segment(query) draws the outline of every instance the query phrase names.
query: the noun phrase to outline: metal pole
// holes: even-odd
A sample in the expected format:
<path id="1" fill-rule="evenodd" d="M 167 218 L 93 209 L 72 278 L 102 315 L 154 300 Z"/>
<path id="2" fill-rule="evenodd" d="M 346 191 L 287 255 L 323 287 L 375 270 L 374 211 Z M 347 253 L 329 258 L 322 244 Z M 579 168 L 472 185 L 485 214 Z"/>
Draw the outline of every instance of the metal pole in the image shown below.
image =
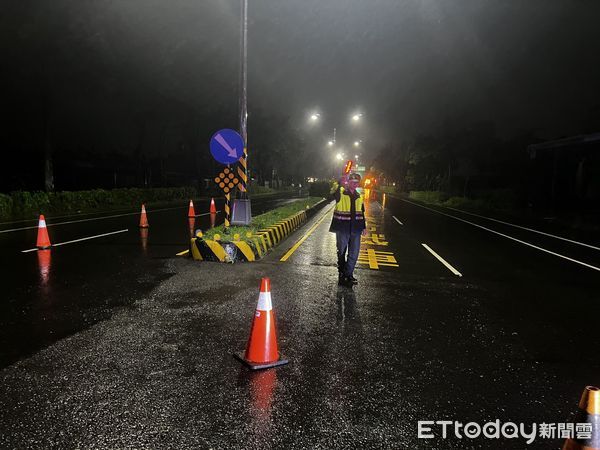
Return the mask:
<path id="1" fill-rule="evenodd" d="M 247 188 L 248 176 L 247 159 L 248 155 L 247 146 L 247 36 L 248 14 L 248 0 L 241 0 L 241 21 L 240 44 L 240 81 L 239 106 L 240 134 L 244 142 L 244 155 L 239 159 L 238 174 L 241 180 L 240 189 L 242 198 L 247 198 Z"/>

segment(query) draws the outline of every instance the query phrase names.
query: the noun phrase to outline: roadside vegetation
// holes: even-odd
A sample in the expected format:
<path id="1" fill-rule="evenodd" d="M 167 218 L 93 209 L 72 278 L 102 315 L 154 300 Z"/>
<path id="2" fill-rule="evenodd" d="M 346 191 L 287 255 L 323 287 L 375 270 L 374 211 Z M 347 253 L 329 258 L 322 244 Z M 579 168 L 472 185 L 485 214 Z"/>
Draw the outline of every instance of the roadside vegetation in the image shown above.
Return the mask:
<path id="1" fill-rule="evenodd" d="M 248 226 L 230 226 L 227 234 L 225 234 L 225 227 L 221 225 L 206 231 L 203 236 L 206 239 L 213 240 L 218 233 L 219 240 L 227 242 L 234 240 L 235 235 L 239 235 L 240 240 L 250 241 L 246 233 L 254 234 L 259 230 L 264 229 L 290 217 L 302 210 L 307 209 L 315 205 L 323 199 L 323 197 L 311 196 L 290 203 L 260 215 L 253 217 L 251 224 Z"/>
<path id="2" fill-rule="evenodd" d="M 513 191 L 500 189 L 482 192 L 480 196 L 475 198 L 470 198 L 458 196 L 452 196 L 442 191 L 411 191 L 407 194 L 402 194 L 395 189 L 397 188 L 390 186 L 384 186 L 379 189 L 383 192 L 391 195 L 408 197 L 413 200 L 433 205 L 468 210 L 476 212 L 487 211 L 498 211 L 507 212 L 514 211 L 517 203 Z"/>
<path id="3" fill-rule="evenodd" d="M 15 219 L 35 217 L 39 214 L 66 214 L 101 211 L 139 207 L 143 203 L 150 205 L 157 205 L 185 201 L 198 198 L 200 195 L 217 198 L 221 193 L 216 191 L 211 193 L 199 193 L 195 187 L 186 187 L 158 188 L 123 188 L 107 190 L 101 189 L 78 191 L 45 192 L 41 191 L 17 191 L 6 194 L 0 194 L 0 219 Z M 253 197 L 259 197 L 272 195 L 293 190 L 295 188 L 288 187 L 276 189 L 260 186 L 252 186 L 249 191 Z"/>

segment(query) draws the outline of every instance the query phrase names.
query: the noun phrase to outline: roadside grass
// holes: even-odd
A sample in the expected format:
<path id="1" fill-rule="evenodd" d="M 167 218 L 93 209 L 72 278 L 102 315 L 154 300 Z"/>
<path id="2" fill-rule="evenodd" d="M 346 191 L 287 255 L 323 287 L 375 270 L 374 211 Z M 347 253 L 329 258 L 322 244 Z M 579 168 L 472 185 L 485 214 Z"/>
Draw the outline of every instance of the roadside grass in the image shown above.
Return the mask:
<path id="1" fill-rule="evenodd" d="M 315 205 L 323 199 L 322 197 L 308 197 L 290 203 L 257 216 L 253 217 L 251 224 L 248 226 L 230 226 L 226 234 L 224 224 L 208 230 L 203 235 L 203 239 L 213 240 L 218 233 L 220 241 L 229 242 L 233 241 L 236 234 L 239 235 L 240 240 L 250 241 L 246 233 L 254 234 L 259 230 L 266 228 L 292 216 L 298 212 L 311 207 Z"/>

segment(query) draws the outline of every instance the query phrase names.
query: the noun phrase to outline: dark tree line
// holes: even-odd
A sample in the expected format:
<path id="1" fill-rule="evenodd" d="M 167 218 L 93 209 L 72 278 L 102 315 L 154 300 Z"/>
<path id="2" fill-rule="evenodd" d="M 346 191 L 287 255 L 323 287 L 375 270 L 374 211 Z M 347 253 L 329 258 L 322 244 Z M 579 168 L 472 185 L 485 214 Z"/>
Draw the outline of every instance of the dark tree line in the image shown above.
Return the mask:
<path id="1" fill-rule="evenodd" d="M 396 183 L 402 191 L 419 190 L 444 191 L 451 195 L 468 196 L 477 191 L 495 189 L 507 189 L 522 190 L 525 183 L 529 158 L 526 151 L 528 145 L 539 141 L 532 131 L 524 131 L 509 139 L 502 139 L 497 137 L 494 124 L 489 122 L 478 122 L 464 128 L 449 128 L 438 134 L 421 134 L 414 139 L 401 142 L 397 146 L 385 148 L 375 160 L 374 166 L 382 171 L 387 181 Z"/>

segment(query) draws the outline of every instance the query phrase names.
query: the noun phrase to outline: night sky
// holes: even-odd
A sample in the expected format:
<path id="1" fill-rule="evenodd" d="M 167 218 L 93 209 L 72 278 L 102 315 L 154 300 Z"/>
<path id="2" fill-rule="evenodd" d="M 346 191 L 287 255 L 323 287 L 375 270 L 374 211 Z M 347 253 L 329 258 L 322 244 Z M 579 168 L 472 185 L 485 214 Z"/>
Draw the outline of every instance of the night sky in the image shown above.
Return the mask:
<path id="1" fill-rule="evenodd" d="M 249 0 L 249 142 L 252 149 L 253 132 L 270 133 L 270 126 L 286 123 L 311 142 L 325 142 L 333 127 L 338 128 L 340 142 L 361 138 L 372 153 L 396 141 L 439 132 L 444 127 L 464 127 L 476 121 L 492 121 L 499 136 L 508 137 L 522 130 L 533 130 L 537 138 L 548 139 L 590 131 L 590 124 L 600 123 L 600 62 L 600 1 L 545 0 L 305 0 L 299 1 Z M 206 143 L 212 132 L 221 127 L 237 128 L 237 94 L 239 51 L 239 2 L 232 0 L 132 0 L 110 1 L 55 0 L 3 2 L 0 30 L 3 59 L 3 101 L 6 119 L 2 121 L 2 152 L 35 147 L 47 132 L 55 148 L 85 148 L 94 152 L 132 152 L 144 126 L 147 153 L 168 152 L 184 139 Z M 324 118 L 318 128 L 306 126 L 307 115 L 316 108 Z M 356 110 L 365 113 L 361 127 L 348 127 L 348 116 Z"/>

